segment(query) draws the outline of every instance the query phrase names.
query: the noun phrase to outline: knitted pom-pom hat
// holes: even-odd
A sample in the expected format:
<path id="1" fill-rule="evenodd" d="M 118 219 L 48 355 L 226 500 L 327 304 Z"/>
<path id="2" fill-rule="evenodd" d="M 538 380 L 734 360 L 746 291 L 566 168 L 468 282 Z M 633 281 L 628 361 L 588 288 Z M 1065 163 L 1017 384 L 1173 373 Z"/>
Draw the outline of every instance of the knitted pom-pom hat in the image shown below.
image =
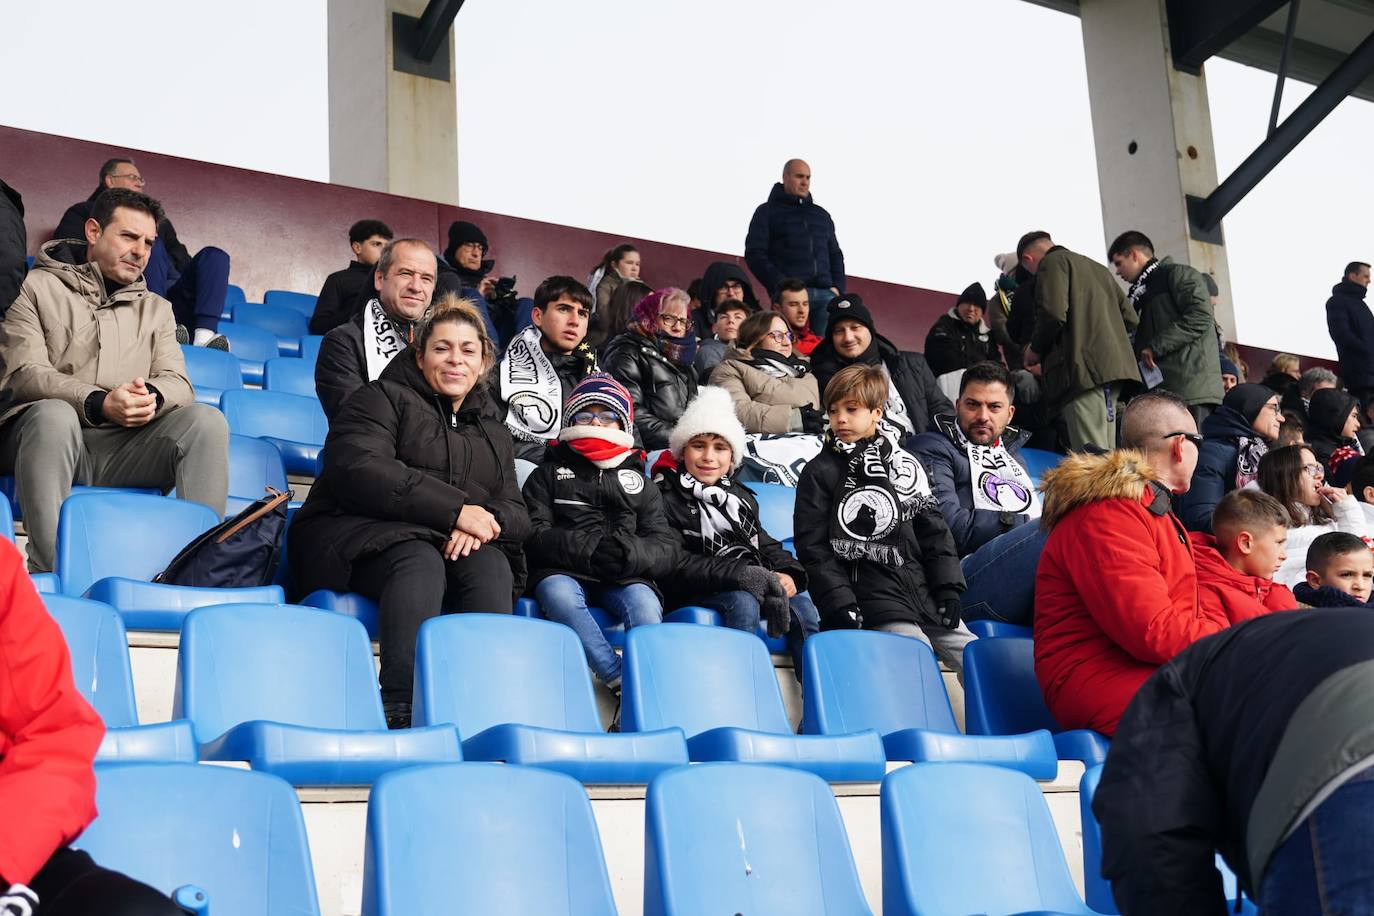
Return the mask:
<path id="1" fill-rule="evenodd" d="M 718 435 L 728 442 L 732 451 L 732 471 L 737 470 L 743 461 L 745 450 L 745 430 L 736 415 L 732 398 L 725 389 L 713 386 L 702 386 L 694 399 L 690 402 L 670 434 L 669 449 L 681 467 L 683 449 L 692 438 L 706 434 Z"/>

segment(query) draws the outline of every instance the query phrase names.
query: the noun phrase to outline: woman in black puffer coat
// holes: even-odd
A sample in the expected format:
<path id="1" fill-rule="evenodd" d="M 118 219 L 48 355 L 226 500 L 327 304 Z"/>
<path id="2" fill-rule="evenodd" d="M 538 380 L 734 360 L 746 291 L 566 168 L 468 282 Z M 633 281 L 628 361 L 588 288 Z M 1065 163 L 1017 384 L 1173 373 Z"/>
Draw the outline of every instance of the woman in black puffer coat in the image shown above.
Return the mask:
<path id="1" fill-rule="evenodd" d="M 510 612 L 524 579 L 523 543 L 531 524 L 517 485 L 512 438 L 503 423 L 492 418 L 484 382 L 495 355 L 480 315 L 467 301 L 441 304 L 419 330 L 414 344 L 396 356 L 378 379 L 355 392 L 334 421 L 324 448 L 324 470 L 289 528 L 289 555 L 297 593 L 320 589 L 357 592 L 380 602 L 381 688 L 389 724 L 400 728 L 409 725 L 416 636 L 424 620 L 448 611 Z"/>
<path id="2" fill-rule="evenodd" d="M 1314 454 L 1329 476 L 1336 470 L 1331 465 L 1332 456 L 1339 449 L 1346 448 L 1362 454 L 1363 448 L 1357 436 L 1360 426 L 1359 403 L 1356 397 L 1343 389 L 1323 389 L 1314 393 L 1309 402 L 1308 413 L 1307 438 Z"/>
<path id="3" fill-rule="evenodd" d="M 630 327 L 607 344 L 601 359 L 602 367 L 627 389 L 635 405 L 634 423 L 645 449 L 652 450 L 667 448 L 671 430 L 697 392 L 698 384 L 692 365 L 697 342 L 687 311 L 689 299 L 684 291 L 670 287 L 658 290 L 646 297 L 636 306 Z"/>

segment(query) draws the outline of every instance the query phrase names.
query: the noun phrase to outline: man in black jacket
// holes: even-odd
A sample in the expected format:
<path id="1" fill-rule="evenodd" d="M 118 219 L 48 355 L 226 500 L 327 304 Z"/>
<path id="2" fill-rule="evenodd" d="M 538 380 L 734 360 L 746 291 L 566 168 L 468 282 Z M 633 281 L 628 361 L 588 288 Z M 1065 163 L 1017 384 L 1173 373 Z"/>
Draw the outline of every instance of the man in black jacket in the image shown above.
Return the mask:
<path id="1" fill-rule="evenodd" d="M 1341 376 L 1347 388 L 1361 398 L 1361 403 L 1367 406 L 1374 397 L 1374 316 L 1365 300 L 1371 277 L 1371 269 L 1368 263 L 1356 261 L 1346 265 L 1343 280 L 1334 287 L 1326 305 L 1328 330 L 1337 350 Z"/>
<path id="2" fill-rule="evenodd" d="M 972 283 L 958 296 L 953 307 L 936 321 L 926 338 L 924 356 L 936 377 L 964 369 L 977 362 L 1000 359 L 997 345 L 992 338 L 992 329 L 984 319 L 988 300 L 980 284 Z"/>
<path id="3" fill-rule="evenodd" d="M 26 261 L 27 237 L 23 218 L 24 212 L 21 194 L 0 179 L 0 321 L 17 296 L 27 271 Z"/>
<path id="4" fill-rule="evenodd" d="M 318 295 L 316 305 L 309 327 L 312 334 L 322 335 L 347 322 L 358 314 L 374 292 L 373 275 L 382 251 L 394 236 L 390 228 L 380 220 L 366 219 L 354 223 L 349 229 L 349 239 L 354 259 L 347 267 L 328 276 Z"/>
<path id="5" fill-rule="evenodd" d="M 1103 831 L 1102 869 L 1122 914 L 1224 913 L 1225 899 L 1214 860 L 1217 850 L 1264 914 L 1374 913 L 1374 872 L 1367 839 L 1374 810 L 1374 732 L 1370 697 L 1374 695 L 1374 616 L 1366 609 L 1323 609 L 1267 614 L 1196 642 L 1154 673 L 1140 689 L 1120 721 L 1092 807 Z"/>
<path id="6" fill-rule="evenodd" d="M 505 345 L 515 333 L 529 324 L 527 311 L 521 316 L 522 305 L 527 306 L 531 300 L 518 298 L 513 285 L 503 286 L 498 279 L 491 276 L 496 260 L 487 258 L 490 247 L 485 233 L 475 224 L 465 221 L 456 221 L 449 226 L 448 244 L 444 251 L 435 288 L 436 299 L 450 292 L 475 302 L 487 326 L 488 334 L 499 348 Z"/>
<path id="7" fill-rule="evenodd" d="M 434 290 L 437 268 L 435 255 L 427 243 L 415 238 L 396 239 L 385 247 L 379 259 L 374 279 L 377 294 L 348 322 L 329 332 L 321 344 L 315 371 L 317 393 L 326 416 L 332 420 L 349 396 L 368 382 L 377 379 L 395 354 L 404 349 L 412 340 L 416 325 L 429 307 Z"/>
<path id="8" fill-rule="evenodd" d="M 807 162 L 792 158 L 784 166 L 782 180 L 774 185 L 767 201 L 757 207 L 750 222 L 745 242 L 745 261 L 771 296 L 775 296 L 783 280 L 794 277 L 806 281 L 811 312 L 811 327 L 819 334 L 826 328 L 830 301 L 844 292 L 846 283 L 844 256 L 837 240 L 833 220 L 828 212 L 814 202 L 809 190 L 811 171 Z"/>
<path id="9" fill-rule="evenodd" d="M 193 256 L 179 239 L 171 221 L 164 215 L 157 225 L 157 239 L 145 269 L 144 278 L 149 290 L 171 301 L 178 326 L 187 329 L 185 343 L 225 350 L 229 349 L 227 339 L 216 333 L 226 296 L 230 269 L 229 255 L 218 247 L 204 247 Z M 100 169 L 98 185 L 88 198 L 69 207 L 62 217 L 54 234 L 54 239 L 84 239 L 84 225 L 91 216 L 95 197 L 108 188 L 123 188 L 142 193 L 146 183 L 133 159 L 118 157 L 107 160 Z"/>

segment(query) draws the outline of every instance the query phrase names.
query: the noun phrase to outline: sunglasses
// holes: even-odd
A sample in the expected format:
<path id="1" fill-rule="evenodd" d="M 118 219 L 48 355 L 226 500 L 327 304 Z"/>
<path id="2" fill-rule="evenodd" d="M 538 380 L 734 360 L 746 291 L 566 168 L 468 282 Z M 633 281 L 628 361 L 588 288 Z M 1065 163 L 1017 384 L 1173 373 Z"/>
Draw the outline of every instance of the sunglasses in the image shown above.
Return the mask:
<path id="1" fill-rule="evenodd" d="M 1200 448 L 1204 440 L 1202 435 L 1181 431 L 1177 431 L 1165 434 L 1160 438 L 1167 439 L 1177 437 L 1181 437 L 1192 443 L 1195 446 Z"/>

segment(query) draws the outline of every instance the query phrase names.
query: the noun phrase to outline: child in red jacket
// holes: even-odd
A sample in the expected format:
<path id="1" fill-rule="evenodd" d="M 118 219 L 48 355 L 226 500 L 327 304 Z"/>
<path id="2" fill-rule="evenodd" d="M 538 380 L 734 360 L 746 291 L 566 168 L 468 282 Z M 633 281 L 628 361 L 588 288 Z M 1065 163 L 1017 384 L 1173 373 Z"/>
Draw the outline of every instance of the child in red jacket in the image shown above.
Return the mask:
<path id="1" fill-rule="evenodd" d="M 1296 609 L 1298 604 L 1289 588 L 1273 581 L 1273 576 L 1286 558 L 1287 516 L 1280 502 L 1255 488 L 1231 491 L 1218 502 L 1212 514 L 1213 537 L 1199 532 L 1190 534 L 1195 553 L 1200 601 L 1205 610 L 1224 615 L 1232 625 L 1274 611 Z"/>

